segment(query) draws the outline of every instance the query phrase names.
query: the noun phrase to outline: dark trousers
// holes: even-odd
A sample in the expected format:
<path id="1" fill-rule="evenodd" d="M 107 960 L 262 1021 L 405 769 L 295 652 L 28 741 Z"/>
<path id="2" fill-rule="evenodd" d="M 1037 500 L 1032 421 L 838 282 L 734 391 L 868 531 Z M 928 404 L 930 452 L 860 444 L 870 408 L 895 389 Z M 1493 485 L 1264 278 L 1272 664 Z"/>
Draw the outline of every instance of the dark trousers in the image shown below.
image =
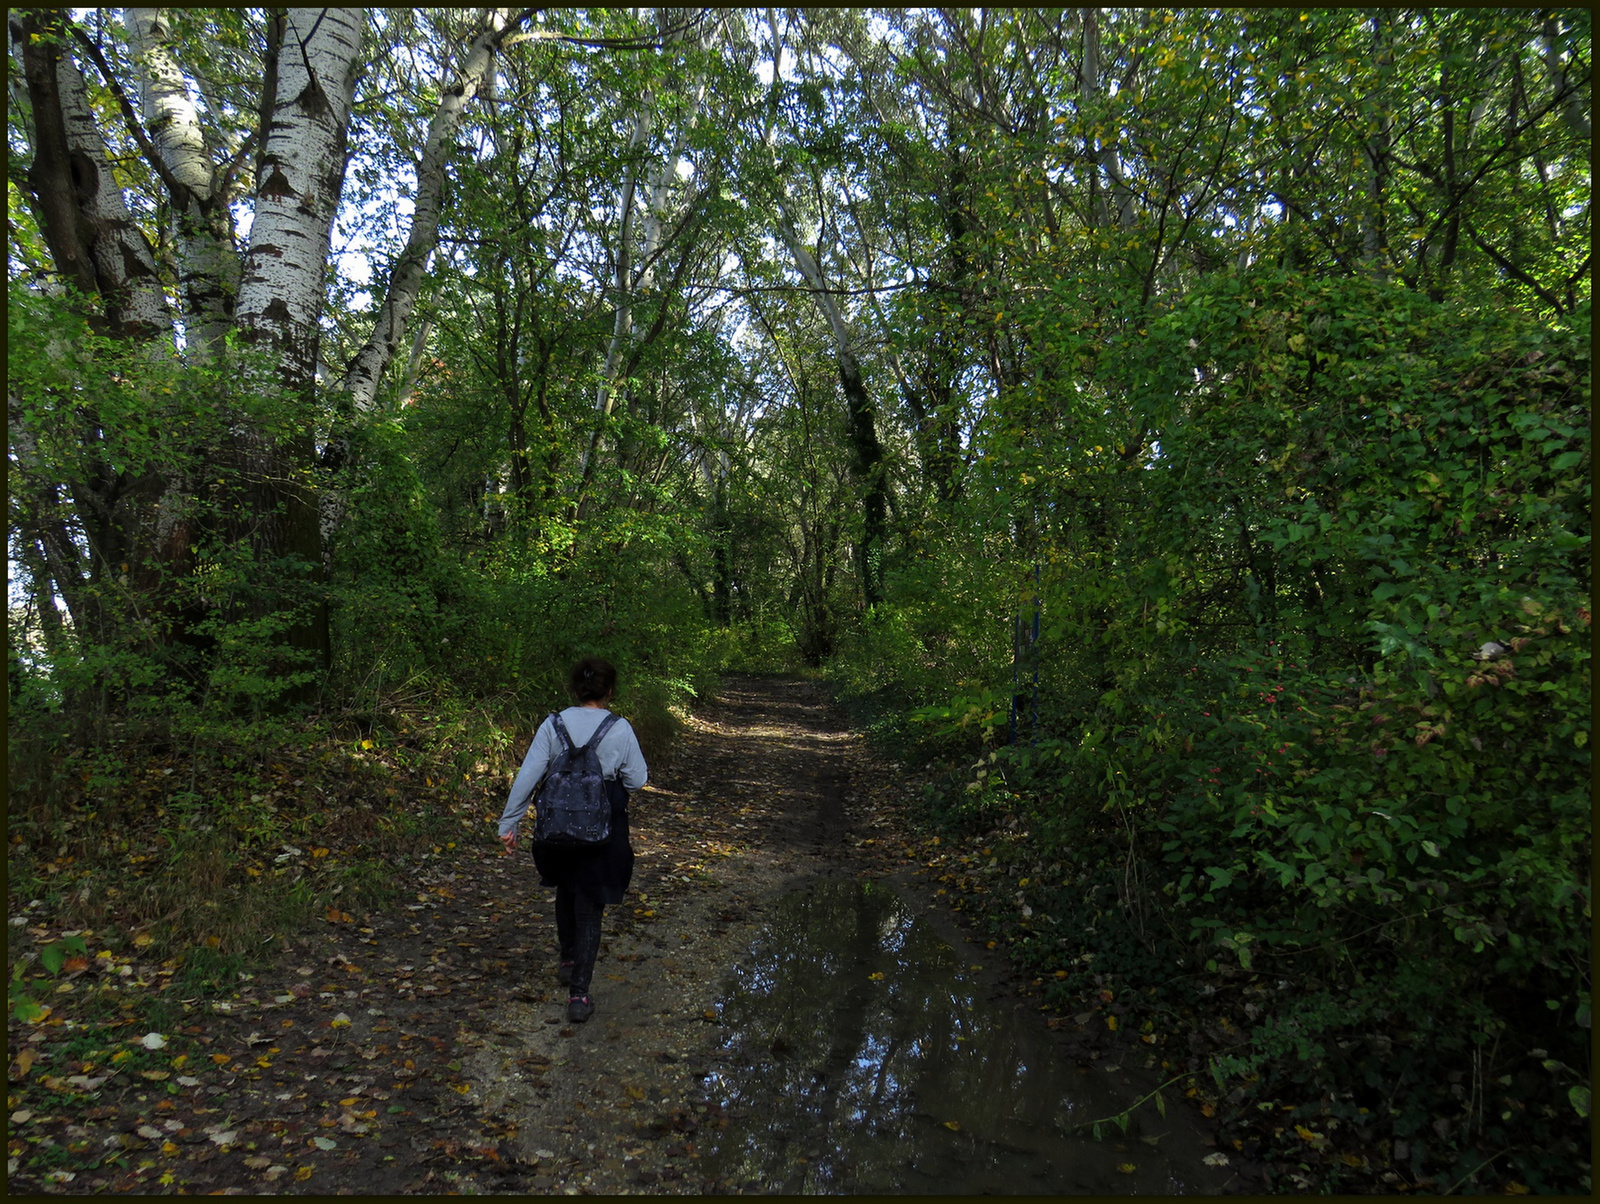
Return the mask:
<path id="1" fill-rule="evenodd" d="M 556 890 L 556 918 L 561 962 L 573 962 L 569 996 L 587 996 L 596 959 L 599 951 L 603 905 L 594 903 L 583 894 L 565 886 L 558 886 Z"/>

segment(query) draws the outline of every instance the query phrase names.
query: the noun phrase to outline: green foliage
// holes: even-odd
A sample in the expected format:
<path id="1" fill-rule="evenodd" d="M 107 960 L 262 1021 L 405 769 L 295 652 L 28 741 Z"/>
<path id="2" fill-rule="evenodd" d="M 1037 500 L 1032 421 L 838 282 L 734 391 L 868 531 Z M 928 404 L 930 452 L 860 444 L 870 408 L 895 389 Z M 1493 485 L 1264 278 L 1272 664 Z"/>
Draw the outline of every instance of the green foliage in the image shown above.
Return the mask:
<path id="1" fill-rule="evenodd" d="M 306 418 L 300 401 L 240 385 L 264 377 L 255 356 L 239 350 L 206 367 L 95 334 L 74 305 L 32 293 L 11 282 L 8 312 L 8 371 L 16 462 L 9 490 L 12 555 L 27 572 L 31 603 L 12 636 L 13 695 L 31 712 L 64 710 L 90 731 L 114 713 L 167 722 L 194 716 L 262 716 L 318 678 L 315 656 L 290 638 L 321 602 L 313 581 L 319 568 L 293 553 L 265 555 L 240 524 L 255 486 L 241 469 L 238 430 L 267 445 L 293 439 Z"/>
<path id="2" fill-rule="evenodd" d="M 29 995 L 24 984 L 24 977 L 28 964 L 28 959 L 19 959 L 13 967 L 8 984 L 8 1003 L 12 1018 L 23 1023 L 31 1023 L 45 1015 L 45 1008 Z M 88 950 L 84 938 L 74 933 L 40 946 L 37 955 L 38 961 L 51 976 L 59 975 L 68 956 L 88 957 Z"/>
<path id="3" fill-rule="evenodd" d="M 1068 885 L 1029 896 L 1061 931 L 1086 934 L 1057 949 L 1025 942 L 1038 969 L 1159 981 L 1172 963 L 1240 976 L 1271 975 L 1297 984 L 1254 1026 L 1249 1046 L 1215 1065 L 1221 1081 L 1278 1099 L 1381 1090 L 1393 1109 L 1384 1122 L 1406 1140 L 1447 1105 L 1435 1091 L 1445 1075 L 1488 1058 L 1508 1031 L 1581 1064 L 1588 1036 L 1591 825 L 1590 780 L 1588 340 L 1585 326 L 1542 328 L 1507 310 L 1435 305 L 1401 289 L 1360 281 L 1317 281 L 1266 271 L 1211 281 L 1161 318 L 1116 368 L 1159 449 L 1124 466 L 1068 454 L 1053 467 L 1011 441 L 1014 504 L 1031 516 L 1042 613 L 1038 643 L 1018 649 L 1024 704 L 1018 742 L 952 776 L 933 812 L 965 826 L 1026 828 L 1034 861 L 1069 865 Z M 1010 675 L 955 682 L 916 712 L 926 749 L 966 759 L 1003 720 Z M 913 671 L 922 652 L 884 623 L 862 628 L 878 680 Z M 1514 1109 L 1459 1148 L 1543 1141 L 1542 1112 Z M 1529 1086 L 1573 1114 L 1564 1085 L 1547 1076 Z M 840 676 L 864 694 L 875 678 L 853 667 Z M 1390 1044 L 1414 1051 L 1397 1065 Z"/>

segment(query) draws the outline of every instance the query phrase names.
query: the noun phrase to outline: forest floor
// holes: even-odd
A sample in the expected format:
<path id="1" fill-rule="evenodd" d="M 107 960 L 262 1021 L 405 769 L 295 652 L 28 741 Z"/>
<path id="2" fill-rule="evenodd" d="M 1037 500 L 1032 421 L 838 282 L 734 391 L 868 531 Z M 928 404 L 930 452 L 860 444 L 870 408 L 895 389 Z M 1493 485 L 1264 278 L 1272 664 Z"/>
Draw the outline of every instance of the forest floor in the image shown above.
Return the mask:
<path id="1" fill-rule="evenodd" d="M 401 1193 L 700 1193 L 736 1189 L 702 1171 L 697 1141 L 731 1120 L 706 1085 L 729 1058 L 717 1003 L 728 972 L 791 888 L 820 874 L 892 880 L 1004 997 L 1060 1042 L 1061 1057 L 1091 1060 L 1122 1045 L 1141 1056 L 1152 1052 L 1088 1013 L 1072 1018 L 1044 1013 L 1035 984 L 1016 976 L 1003 949 L 960 929 L 926 866 L 944 853 L 904 821 L 906 787 L 829 708 L 823 686 L 794 680 L 735 678 L 694 714 L 677 751 L 630 804 L 637 867 L 629 899 L 608 911 L 592 992 L 598 1013 L 585 1025 L 565 1021 L 565 989 L 556 984 L 553 907 L 526 854 L 504 855 L 492 833 L 500 802 L 488 786 L 472 801 L 483 831 L 423 863 L 390 907 L 355 918 L 331 906 L 316 931 L 284 944 L 235 991 L 185 998 L 173 966 L 97 951 L 65 961 L 47 1019 L 9 1024 L 10 1192 Z M 1230 1191 L 1260 1190 L 1259 1172 L 1231 1146 L 1207 1160 Z M 1197 1098 L 1175 1104 L 1204 1145 L 1216 1139 Z M 121 990 L 115 1008 L 87 1009 L 98 979 Z M 54 936 L 45 924 L 25 927 L 12 900 L 12 938 Z"/>

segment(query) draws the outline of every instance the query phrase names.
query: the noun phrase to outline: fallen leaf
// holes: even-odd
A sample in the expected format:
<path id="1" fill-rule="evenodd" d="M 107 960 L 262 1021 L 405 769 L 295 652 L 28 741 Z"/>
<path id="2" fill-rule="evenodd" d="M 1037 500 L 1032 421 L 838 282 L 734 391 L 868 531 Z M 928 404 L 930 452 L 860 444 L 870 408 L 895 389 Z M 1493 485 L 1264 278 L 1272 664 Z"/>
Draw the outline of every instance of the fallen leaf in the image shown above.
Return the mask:
<path id="1" fill-rule="evenodd" d="M 961 1127 L 962 1127 L 959 1121 L 953 1120 L 942 1122 L 946 1128 L 952 1131 L 960 1131 Z"/>
<path id="2" fill-rule="evenodd" d="M 35 1059 L 35 1054 L 32 1048 L 24 1047 L 18 1054 L 15 1060 L 16 1073 L 13 1077 L 19 1080 L 26 1077 Z"/>
<path id="3" fill-rule="evenodd" d="M 314 1168 L 310 1166 L 299 1166 L 295 1172 L 295 1179 L 298 1181 L 305 1181 L 311 1177 Z"/>
<path id="4" fill-rule="evenodd" d="M 1203 1160 L 1204 1164 L 1215 1167 L 1220 1167 L 1229 1165 L 1229 1160 L 1226 1154 L 1219 1151 L 1208 1155 Z"/>
<path id="5" fill-rule="evenodd" d="M 274 1181 L 288 1172 L 287 1166 L 279 1164 L 268 1166 L 264 1173 L 264 1178 L 270 1181 Z"/>
<path id="6" fill-rule="evenodd" d="M 337 1148 L 337 1143 L 333 1140 L 326 1137 L 319 1136 L 312 1139 L 312 1144 L 321 1150 L 328 1151 Z"/>
<path id="7" fill-rule="evenodd" d="M 140 1072 L 142 1078 L 152 1081 L 164 1081 L 170 1077 L 170 1072 L 161 1070 L 146 1070 Z"/>
<path id="8" fill-rule="evenodd" d="M 260 1170 L 264 1170 L 272 1166 L 270 1158 L 258 1155 L 245 1158 L 243 1161 L 243 1165 L 250 1169 Z"/>
<path id="9" fill-rule="evenodd" d="M 158 1050 L 163 1048 L 168 1044 L 167 1040 L 162 1034 L 155 1032 L 149 1032 L 141 1039 L 140 1044 L 148 1050 Z"/>
<path id="10" fill-rule="evenodd" d="M 1125 1162 L 1118 1165 L 1117 1169 L 1120 1173 L 1127 1174 L 1134 1174 L 1137 1168 L 1136 1165 L 1130 1162 Z"/>

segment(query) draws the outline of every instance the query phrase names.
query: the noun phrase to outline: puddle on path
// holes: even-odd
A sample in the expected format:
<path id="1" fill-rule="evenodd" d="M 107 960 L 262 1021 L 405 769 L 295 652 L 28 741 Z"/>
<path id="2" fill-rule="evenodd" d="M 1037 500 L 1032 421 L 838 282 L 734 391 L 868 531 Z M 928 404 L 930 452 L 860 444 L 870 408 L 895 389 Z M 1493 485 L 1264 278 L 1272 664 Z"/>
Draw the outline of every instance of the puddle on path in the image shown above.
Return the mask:
<path id="1" fill-rule="evenodd" d="M 1228 1175 L 1201 1162 L 1208 1150 L 1175 1109 L 1164 1120 L 1147 1104 L 1122 1133 L 1099 1141 L 1070 1127 L 1113 1114 L 1154 1086 L 1136 1087 L 1127 1074 L 1079 1068 L 1033 1014 L 968 968 L 891 889 L 872 882 L 823 880 L 781 902 L 777 917 L 738 966 L 720 1004 L 733 1060 L 704 1081 L 708 1096 L 729 1108 L 729 1127 L 705 1131 L 699 1144 L 701 1168 L 727 1189 L 784 1193 L 1137 1194 L 1216 1193 Z"/>

